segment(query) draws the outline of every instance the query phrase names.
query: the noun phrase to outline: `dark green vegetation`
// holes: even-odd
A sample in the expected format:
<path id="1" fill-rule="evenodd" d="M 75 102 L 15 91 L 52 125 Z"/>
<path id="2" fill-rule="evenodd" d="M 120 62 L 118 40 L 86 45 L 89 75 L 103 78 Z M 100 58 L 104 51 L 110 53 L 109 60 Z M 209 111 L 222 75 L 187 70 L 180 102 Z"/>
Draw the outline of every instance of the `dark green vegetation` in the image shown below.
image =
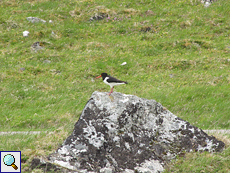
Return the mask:
<path id="1" fill-rule="evenodd" d="M 30 130 L 53 131 L 62 127 L 62 134 L 70 133 L 90 95 L 96 90 L 109 92 L 110 88 L 100 80 L 94 80 L 103 71 L 122 80 L 128 81 L 129 85 L 116 87 L 115 91 L 130 94 L 149 99 L 154 99 L 181 118 L 202 129 L 230 129 L 230 96 L 229 92 L 230 84 L 230 22 L 229 18 L 230 1 L 219 0 L 206 9 L 201 3 L 192 3 L 188 0 L 178 0 L 164 1 L 160 0 L 126 1 L 103 1 L 85 0 L 81 1 L 65 0 L 55 1 L 41 0 L 13 1 L 1 0 L 0 5 L 1 14 L 0 19 L 0 117 L 0 131 L 21 131 Z M 1 148 L 5 150 L 13 149 L 24 151 L 31 147 L 35 141 L 44 140 L 45 136 L 33 137 L 18 147 L 12 148 L 3 142 Z M 43 150 L 52 152 L 66 136 L 58 135 L 53 145 Z M 38 41 L 42 42 L 45 48 L 37 52 L 31 51 L 31 45 Z M 47 21 L 46 23 L 29 23 L 26 18 L 31 16 L 38 17 Z M 103 20 L 88 20 L 92 17 L 96 18 L 96 14 L 104 16 Z M 26 30 L 30 32 L 29 37 L 23 37 L 22 32 Z M 225 155 L 219 155 L 229 161 Z M 1 141 L 8 140 L 1 136 Z M 124 66 L 120 66 L 124 62 L 128 63 Z M 48 23 L 50 19 L 54 23 Z M 206 157 L 205 153 L 202 157 Z"/>

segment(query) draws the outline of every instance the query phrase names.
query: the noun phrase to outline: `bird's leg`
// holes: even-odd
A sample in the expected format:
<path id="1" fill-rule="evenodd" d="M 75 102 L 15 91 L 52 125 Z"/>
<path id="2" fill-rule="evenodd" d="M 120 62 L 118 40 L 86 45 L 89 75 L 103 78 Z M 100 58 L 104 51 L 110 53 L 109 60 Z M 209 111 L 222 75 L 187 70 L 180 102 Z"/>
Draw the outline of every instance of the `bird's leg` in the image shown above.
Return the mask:
<path id="1" fill-rule="evenodd" d="M 112 86 L 110 93 L 108 95 L 110 96 L 113 91 L 114 86 L 113 88 Z"/>

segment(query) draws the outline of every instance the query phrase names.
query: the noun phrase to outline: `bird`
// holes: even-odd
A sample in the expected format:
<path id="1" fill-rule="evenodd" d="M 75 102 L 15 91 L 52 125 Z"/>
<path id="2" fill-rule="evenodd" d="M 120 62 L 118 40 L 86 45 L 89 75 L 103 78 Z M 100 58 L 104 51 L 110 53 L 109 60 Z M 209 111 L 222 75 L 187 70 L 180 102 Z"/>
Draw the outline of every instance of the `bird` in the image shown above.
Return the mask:
<path id="1" fill-rule="evenodd" d="M 108 95 L 110 96 L 113 91 L 114 86 L 124 84 L 128 84 L 128 82 L 122 81 L 115 78 L 111 76 L 110 76 L 106 73 L 101 73 L 101 75 L 95 78 L 97 79 L 101 77 L 102 77 L 103 82 L 111 87 L 111 90 Z"/>

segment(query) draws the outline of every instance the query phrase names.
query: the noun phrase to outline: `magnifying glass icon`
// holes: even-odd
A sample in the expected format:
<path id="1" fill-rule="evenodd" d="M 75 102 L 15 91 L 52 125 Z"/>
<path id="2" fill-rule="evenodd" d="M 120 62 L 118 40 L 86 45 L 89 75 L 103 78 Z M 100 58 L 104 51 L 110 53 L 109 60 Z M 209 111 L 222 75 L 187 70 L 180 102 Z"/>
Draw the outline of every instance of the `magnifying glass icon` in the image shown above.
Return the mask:
<path id="1" fill-rule="evenodd" d="M 4 156 L 3 160 L 4 164 L 8 166 L 12 166 L 16 171 L 18 168 L 15 164 L 15 159 L 13 155 L 9 154 L 8 154 Z"/>

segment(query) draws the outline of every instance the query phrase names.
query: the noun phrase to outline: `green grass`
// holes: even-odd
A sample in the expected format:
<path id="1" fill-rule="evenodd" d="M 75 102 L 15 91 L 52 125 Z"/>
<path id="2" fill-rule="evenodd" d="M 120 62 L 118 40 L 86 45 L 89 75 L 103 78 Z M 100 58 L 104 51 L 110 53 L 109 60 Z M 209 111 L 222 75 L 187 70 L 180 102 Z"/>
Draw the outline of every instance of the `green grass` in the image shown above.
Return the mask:
<path id="1" fill-rule="evenodd" d="M 63 126 L 62 132 L 70 133 L 87 101 L 95 90 L 102 91 L 109 91 L 109 87 L 104 85 L 101 80 L 94 80 L 103 71 L 130 83 L 125 86 L 118 86 L 114 90 L 122 93 L 136 95 L 143 98 L 154 99 L 170 110 L 174 114 L 196 126 L 203 129 L 229 129 L 230 96 L 229 92 L 230 80 L 230 46 L 229 42 L 230 32 L 229 8 L 230 2 L 222 0 L 214 3 L 209 7 L 205 9 L 201 3 L 193 4 L 188 0 L 155 1 L 96 1 L 92 0 L 74 1 L 51 1 L 43 0 L 11 1 L 1 0 L 0 5 L 1 14 L 0 19 L 0 45 L 1 49 L 0 60 L 0 131 L 21 131 L 30 130 L 53 131 Z M 31 45 L 37 41 L 43 42 L 46 48 L 36 53 L 31 50 Z M 106 13 L 110 17 L 97 21 L 88 20 L 97 13 Z M 48 22 L 31 24 L 25 19 L 30 16 L 38 17 Z M 32 147 L 24 143 L 18 149 L 24 150 Z M 23 37 L 22 32 L 26 30 L 30 32 L 29 37 Z M 0 144 L 1 149 L 8 150 L 8 146 Z M 40 141 L 35 137 L 31 137 L 31 141 Z M 55 151 L 56 143 L 50 151 Z M 120 66 L 124 62 L 128 63 L 124 66 Z M 48 23 L 50 19 L 54 23 Z M 49 59 L 50 63 L 44 61 Z M 25 68 L 24 72 L 19 70 Z M 61 139 L 56 140 L 61 143 Z"/>
<path id="2" fill-rule="evenodd" d="M 42 133 L 38 135 L 26 135 L 22 134 L 6 135 L 1 135 L 0 137 L 1 143 L 0 147 L 0 151 L 21 151 L 21 154 L 22 172 L 31 172 L 30 168 L 30 164 L 33 158 L 36 157 L 44 157 L 56 150 L 58 146 L 60 146 L 69 134 L 62 128 L 60 128 L 50 133 Z"/>

